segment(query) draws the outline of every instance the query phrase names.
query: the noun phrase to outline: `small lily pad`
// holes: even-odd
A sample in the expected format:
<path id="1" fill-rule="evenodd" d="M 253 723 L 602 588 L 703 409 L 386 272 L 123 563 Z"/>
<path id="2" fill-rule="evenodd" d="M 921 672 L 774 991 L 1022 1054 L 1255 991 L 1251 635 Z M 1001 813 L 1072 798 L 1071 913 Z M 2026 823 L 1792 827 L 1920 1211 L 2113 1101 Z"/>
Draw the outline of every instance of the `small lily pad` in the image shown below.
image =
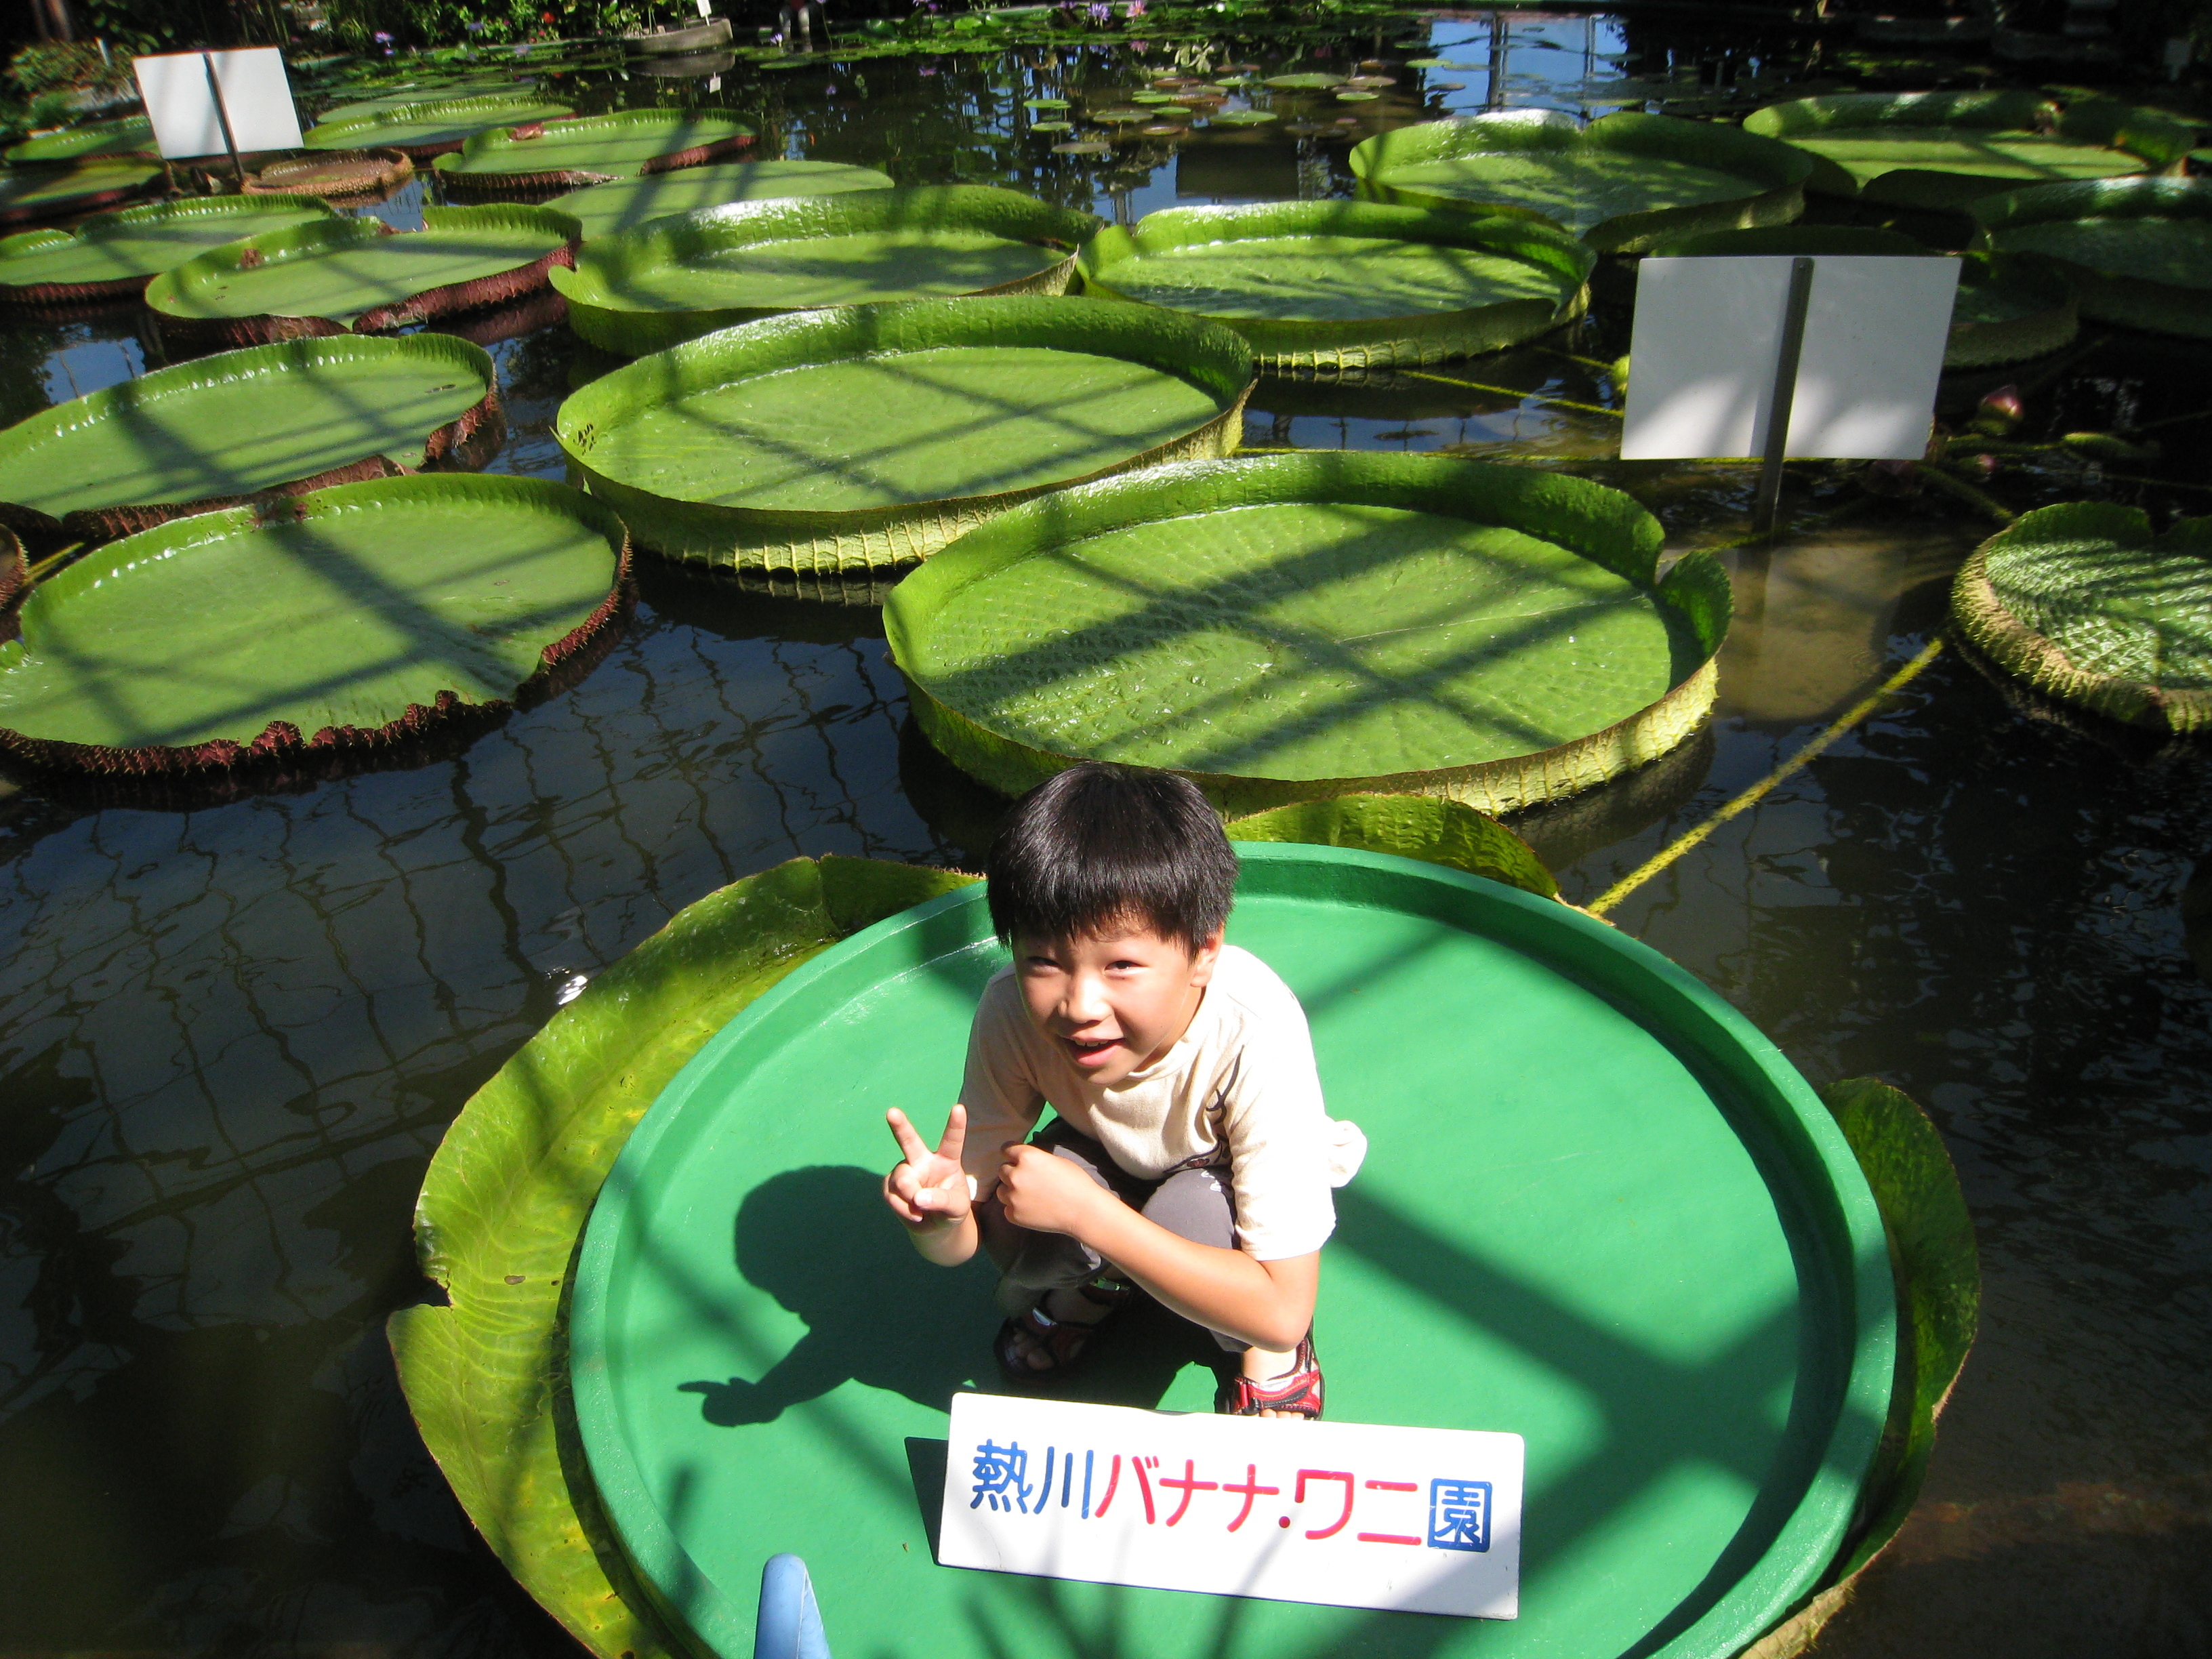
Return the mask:
<path id="1" fill-rule="evenodd" d="M 1035 98 L 1024 100 L 1024 106 L 1031 109 L 1048 110 L 1063 110 L 1070 107 L 1070 100 L 1059 98 Z"/>
<path id="2" fill-rule="evenodd" d="M 1265 125 L 1280 119 L 1275 112 L 1265 110 L 1243 109 L 1218 112 L 1208 118 L 1211 124 L 1219 125 L 1243 126 Z"/>
<path id="3" fill-rule="evenodd" d="M 1030 123 L 1031 132 L 1052 133 L 1066 132 L 1073 130 L 1073 123 L 1063 120 L 1047 120 Z"/>
<path id="4" fill-rule="evenodd" d="M 1289 91 L 1312 91 L 1330 89 L 1343 84 L 1346 77 L 1322 72 L 1298 72 L 1267 76 L 1264 84 L 1273 88 Z"/>

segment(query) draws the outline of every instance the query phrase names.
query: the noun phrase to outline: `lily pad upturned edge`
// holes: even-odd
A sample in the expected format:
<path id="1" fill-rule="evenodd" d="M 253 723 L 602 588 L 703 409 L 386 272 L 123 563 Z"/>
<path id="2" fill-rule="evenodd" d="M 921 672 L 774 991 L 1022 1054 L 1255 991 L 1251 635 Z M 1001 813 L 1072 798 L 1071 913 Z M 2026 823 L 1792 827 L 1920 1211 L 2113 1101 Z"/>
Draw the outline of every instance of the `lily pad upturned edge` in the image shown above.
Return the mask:
<path id="1" fill-rule="evenodd" d="M 2151 176 L 2036 185 L 1978 198 L 1968 210 L 1976 227 L 1975 248 L 2004 253 L 2002 234 L 2012 227 L 2089 220 L 2173 217 L 2212 220 L 2212 180 Z M 2021 251 L 2015 257 L 2047 263 L 2065 273 L 2075 288 L 2081 313 L 2094 319 L 2150 332 L 2195 338 L 2212 338 L 2212 289 L 2185 286 L 2039 251 Z"/>
<path id="2" fill-rule="evenodd" d="M 27 438 L 77 424 L 118 404 L 161 395 L 174 387 L 368 352 L 445 358 L 483 385 L 483 396 L 456 418 L 426 434 L 421 467 L 409 470 L 381 454 L 365 456 L 302 477 L 279 482 L 257 490 L 169 502 L 117 503 L 105 507 L 72 510 L 58 519 L 26 503 L 0 501 L 0 524 L 45 542 L 98 544 L 175 520 L 267 499 L 298 495 L 325 488 L 421 471 L 473 471 L 488 464 L 507 435 L 495 365 L 483 348 L 447 335 L 426 332 L 392 339 L 349 336 L 281 341 L 190 360 L 41 411 L 0 432 L 0 452 Z"/>
<path id="3" fill-rule="evenodd" d="M 758 575 L 805 596 L 918 564 L 958 536 L 1016 503 L 1092 480 L 1181 459 L 1231 454 L 1241 439 L 1243 410 L 1256 378 L 1249 347 L 1238 335 L 1199 319 L 1109 301 L 1027 296 L 985 296 L 890 302 L 787 313 L 703 336 L 617 368 L 572 393 L 557 411 L 555 433 L 576 475 L 620 513 L 642 546 L 667 558 Z M 1123 356 L 1179 375 L 1212 393 L 1220 412 L 1184 435 L 1085 477 L 995 494 L 836 512 L 750 509 L 665 497 L 604 476 L 591 466 L 590 450 L 596 431 L 636 410 L 751 376 L 817 362 L 950 345 L 1052 345 Z"/>
<path id="4" fill-rule="evenodd" d="M 690 1650 L 653 1611 L 600 1510 L 574 1425 L 565 1336 L 570 1265 L 598 1189 L 632 1130 L 663 1087 L 713 1034 L 793 969 L 852 933 L 979 878 L 958 872 L 832 855 L 791 860 L 703 896 L 593 979 L 470 1098 L 447 1130 L 428 1170 L 415 1212 L 418 1260 L 448 1301 L 397 1310 L 386 1326 L 410 1409 L 428 1447 L 471 1522 L 521 1586 L 599 1659 L 678 1659 Z M 1453 802 L 1349 800 L 1305 805 L 1227 825 L 1231 840 L 1306 841 L 1424 859 L 1548 896 L 1549 872 L 1511 833 Z"/>
<path id="5" fill-rule="evenodd" d="M 308 194 L 322 199 L 349 199 L 395 189 L 413 177 L 416 169 L 410 157 L 398 149 L 374 147 L 349 150 L 325 150 L 272 162 L 246 176 L 242 188 L 246 194 Z M 319 168 L 325 171 L 352 167 L 352 174 L 312 191 L 304 180 L 312 180 Z"/>
<path id="6" fill-rule="evenodd" d="M 740 324 L 822 307 L 646 308 L 615 302 L 607 284 L 639 270 L 734 246 L 906 228 L 979 230 L 1009 240 L 1065 248 L 1065 258 L 1028 275 L 959 297 L 1063 295 L 1077 266 L 1077 248 L 1102 222 L 1093 214 L 1051 205 L 1018 191 L 986 185 L 908 186 L 738 202 L 668 215 L 630 229 L 588 239 L 568 271 L 552 283 L 568 299 L 569 326 L 586 343 L 617 355 L 640 356 Z"/>
<path id="7" fill-rule="evenodd" d="M 1642 253 L 1661 238 L 1700 231 L 1788 223 L 1802 213 L 1804 182 L 1811 172 L 1811 157 L 1785 143 L 1726 125 L 1626 111 L 1583 125 L 1556 112 L 1513 111 L 1426 123 L 1376 133 L 1352 147 L 1349 162 L 1364 195 L 1382 200 L 1469 213 L 1518 215 L 1554 222 L 1539 212 L 1501 204 L 1485 204 L 1390 185 L 1382 175 L 1392 167 L 1479 155 L 1586 147 L 1650 155 L 1725 172 L 1767 185 L 1752 197 L 1617 215 L 1591 228 L 1580 239 L 1601 252 Z"/>
<path id="8" fill-rule="evenodd" d="M 561 507 L 605 536 L 616 551 L 610 591 L 583 622 L 541 648 L 538 668 L 507 696 L 472 702 L 446 689 L 378 727 L 326 726 L 307 735 L 289 721 L 273 720 L 249 743 L 222 738 L 188 746 L 109 746 L 33 738 L 0 726 L 0 757 L 9 770 L 67 792 L 88 793 L 104 804 L 193 805 L 206 789 L 217 799 L 238 790 L 437 757 L 447 744 L 461 745 L 503 722 L 518 709 L 534 707 L 579 682 L 610 648 L 635 603 L 629 539 L 618 517 L 582 493 L 544 479 L 481 474 L 376 479 L 185 518 L 157 526 L 102 550 L 109 556 L 173 556 L 194 545 L 272 522 L 302 521 L 323 514 L 370 508 L 395 491 L 458 494 Z M 41 589 L 34 586 L 3 617 L 10 638 Z M 48 580 L 56 585 L 87 580 L 93 567 L 79 562 Z"/>
<path id="9" fill-rule="evenodd" d="M 494 126 L 469 138 L 459 149 L 438 155 L 433 167 L 446 188 L 457 194 L 494 197 L 509 191 L 534 191 L 564 190 L 630 177 L 630 173 L 575 166 L 523 173 L 477 170 L 470 162 L 510 146 L 547 137 L 672 125 L 696 118 L 690 110 L 633 109 L 529 122 L 509 127 Z M 730 120 L 732 133 L 669 151 L 642 162 L 637 172 L 647 174 L 703 164 L 747 149 L 758 135 L 748 125 Z"/>
<path id="10" fill-rule="evenodd" d="M 361 313 L 349 325 L 334 319 L 265 313 L 234 317 L 198 318 L 163 308 L 168 296 L 195 281 L 280 258 L 414 234 L 395 232 L 386 221 L 372 217 L 343 217 L 270 233 L 202 253 L 150 281 L 146 299 L 164 337 L 190 349 L 257 345 L 284 340 L 392 331 L 443 315 L 501 304 L 548 286 L 548 271 L 571 263 L 582 239 L 580 224 L 569 216 L 543 207 L 501 204 L 458 207 L 424 207 L 425 231 L 514 225 L 561 236 L 562 242 L 536 258 L 485 276 L 431 288 Z"/>
<path id="11" fill-rule="evenodd" d="M 7 280 L 7 259 L 101 240 L 110 226 L 120 229 L 182 221 L 236 217 L 241 239 L 252 234 L 251 222 L 258 214 L 308 211 L 326 218 L 337 216 L 328 204 L 312 195 L 263 192 L 207 198 L 182 198 L 135 205 L 64 228 L 33 229 L 0 238 L 0 302 L 33 306 L 64 304 L 131 296 L 142 293 L 154 273 L 88 282 L 14 282 Z"/>
<path id="12" fill-rule="evenodd" d="M 1579 240 L 1547 224 L 1521 216 L 1474 216 L 1470 212 L 1346 201 L 1314 201 L 1238 206 L 1168 209 L 1149 214 L 1133 228 L 1105 224 L 1086 242 L 1075 262 L 1086 291 L 1127 300 L 1111 283 L 1114 264 L 1150 251 L 1253 238 L 1304 236 L 1363 236 L 1476 248 L 1544 267 L 1559 277 L 1566 289 L 1555 307 L 1534 299 L 1386 319 L 1297 320 L 1225 317 L 1200 313 L 1249 341 L 1263 372 L 1276 374 L 1346 374 L 1425 365 L 1502 349 L 1577 319 L 1587 307 L 1595 253 Z"/>
<path id="13" fill-rule="evenodd" d="M 571 106 L 518 91 L 513 94 L 428 99 L 360 113 L 349 118 L 319 122 L 303 136 L 303 147 L 309 151 L 395 148 L 417 163 L 460 149 L 473 132 L 520 120 L 565 118 L 575 113 Z M 392 138 L 390 130 L 450 118 L 454 126 L 469 126 L 469 132 L 424 143 Z"/>
<path id="14" fill-rule="evenodd" d="M 1367 452 L 1319 452 L 1215 462 L 1193 462 L 1104 480 L 1013 509 L 966 535 L 892 590 L 884 612 L 892 659 L 906 678 L 914 720 L 938 750 L 970 776 L 1003 794 L 1017 795 L 1082 758 L 1043 751 L 994 730 L 931 692 L 923 643 L 932 620 L 964 586 L 1030 555 L 1037 546 L 1116 527 L 1246 505 L 1312 501 L 1430 510 L 1510 526 L 1558 544 L 1646 588 L 1692 625 L 1705 653 L 1700 666 L 1649 706 L 1615 725 L 1534 754 L 1405 773 L 1291 781 L 1176 769 L 1231 816 L 1352 794 L 1438 795 L 1495 815 L 1569 797 L 1658 758 L 1687 738 L 1705 719 L 1717 696 L 1717 655 L 1733 612 L 1729 580 L 1718 561 L 1702 550 L 1684 555 L 1662 579 L 1655 573 L 1663 534 L 1656 520 L 1626 494 L 1576 477 L 1470 460 Z"/>
<path id="15" fill-rule="evenodd" d="M 2012 545 L 2039 538 L 2137 546 L 2153 540 L 2151 520 L 2142 509 L 2114 502 L 2069 502 L 2031 511 L 1982 544 L 1959 569 L 1950 595 L 1953 623 L 1973 650 L 2039 694 L 2122 723 L 2185 734 L 2212 732 L 2212 689 L 2164 688 L 2083 667 L 2071 660 L 2057 642 L 2030 626 L 2007 606 L 1988 573 L 1991 559 Z M 2206 538 L 2208 565 L 2212 565 L 2212 538 Z M 2204 527 L 2207 520 L 2181 521 Z"/>

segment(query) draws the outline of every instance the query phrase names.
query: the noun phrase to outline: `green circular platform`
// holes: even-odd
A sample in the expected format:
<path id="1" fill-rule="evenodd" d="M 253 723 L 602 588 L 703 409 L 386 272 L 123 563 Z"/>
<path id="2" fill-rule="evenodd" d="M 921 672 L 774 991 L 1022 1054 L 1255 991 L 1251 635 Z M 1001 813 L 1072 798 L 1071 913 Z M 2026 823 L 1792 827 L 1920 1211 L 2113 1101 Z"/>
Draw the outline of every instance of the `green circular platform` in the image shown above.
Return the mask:
<path id="1" fill-rule="evenodd" d="M 1332 1110 L 1362 1125 L 1372 1145 L 1326 1255 L 1317 1330 L 1336 1419 L 1520 1432 L 1528 1455 L 1520 1619 L 1462 1620 L 1049 1581 L 936 1566 L 931 1554 L 951 1393 L 967 1385 L 997 1391 L 990 1270 L 924 1264 L 880 1203 L 890 1104 L 933 1127 L 955 1094 L 974 999 L 999 963 L 979 885 L 945 895 L 857 933 L 793 971 L 711 1039 L 659 1097 L 605 1182 L 580 1249 L 570 1327 L 574 1398 L 590 1472 L 619 1540 L 655 1599 L 718 1655 L 749 1655 L 762 1563 L 782 1550 L 807 1560 L 834 1652 L 890 1659 L 1282 1659 L 1309 1655 L 1719 1656 L 1735 1653 L 1810 1589 L 1844 1535 L 1888 1403 L 1896 1332 L 1888 1259 L 1874 1200 L 1830 1115 L 1771 1043 L 1693 978 L 1637 942 L 1560 904 L 1437 866 L 1339 848 L 1248 845 L 1231 937 L 1278 968 L 1305 1003 Z M 1212 1397 L 1202 1336 L 1161 1315 L 1126 1323 L 1067 1396 L 1202 1412 Z"/>

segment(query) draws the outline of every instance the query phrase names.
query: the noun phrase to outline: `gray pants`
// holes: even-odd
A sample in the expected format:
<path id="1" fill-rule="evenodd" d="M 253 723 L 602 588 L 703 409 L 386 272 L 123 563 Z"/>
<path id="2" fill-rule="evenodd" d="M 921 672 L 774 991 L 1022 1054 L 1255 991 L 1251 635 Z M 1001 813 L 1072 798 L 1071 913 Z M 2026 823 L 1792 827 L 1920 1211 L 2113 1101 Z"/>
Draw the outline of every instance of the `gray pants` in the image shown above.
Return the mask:
<path id="1" fill-rule="evenodd" d="M 1236 1249 L 1234 1194 L 1221 1177 L 1226 1166 L 1177 1170 L 1155 1182 L 1131 1176 L 1113 1161 L 1100 1144 L 1058 1120 L 1034 1138 L 1034 1144 L 1071 1163 L 1158 1225 L 1193 1243 L 1223 1249 Z M 1022 1230 L 1019 1250 L 1002 1277 L 1002 1286 L 1036 1294 L 1083 1285 L 1111 1268 L 1103 1256 L 1068 1235 Z M 1218 1331 L 1210 1333 L 1222 1349 L 1240 1353 L 1250 1345 Z"/>

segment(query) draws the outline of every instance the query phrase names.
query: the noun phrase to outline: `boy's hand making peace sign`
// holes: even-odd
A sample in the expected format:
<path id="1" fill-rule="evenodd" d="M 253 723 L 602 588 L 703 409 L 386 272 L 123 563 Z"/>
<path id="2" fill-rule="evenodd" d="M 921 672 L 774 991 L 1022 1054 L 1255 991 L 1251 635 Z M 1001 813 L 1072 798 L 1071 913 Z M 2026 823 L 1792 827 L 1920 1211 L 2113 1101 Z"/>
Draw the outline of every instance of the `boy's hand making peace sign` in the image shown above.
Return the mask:
<path id="1" fill-rule="evenodd" d="M 971 1185 L 962 1163 L 966 1128 L 965 1108 L 957 1103 L 951 1109 L 945 1133 L 933 1153 L 902 1111 L 894 1107 L 886 1113 L 888 1124 L 903 1154 L 902 1160 L 885 1177 L 883 1188 L 886 1201 L 906 1225 L 915 1230 L 939 1227 L 967 1218 L 972 1208 Z"/>

